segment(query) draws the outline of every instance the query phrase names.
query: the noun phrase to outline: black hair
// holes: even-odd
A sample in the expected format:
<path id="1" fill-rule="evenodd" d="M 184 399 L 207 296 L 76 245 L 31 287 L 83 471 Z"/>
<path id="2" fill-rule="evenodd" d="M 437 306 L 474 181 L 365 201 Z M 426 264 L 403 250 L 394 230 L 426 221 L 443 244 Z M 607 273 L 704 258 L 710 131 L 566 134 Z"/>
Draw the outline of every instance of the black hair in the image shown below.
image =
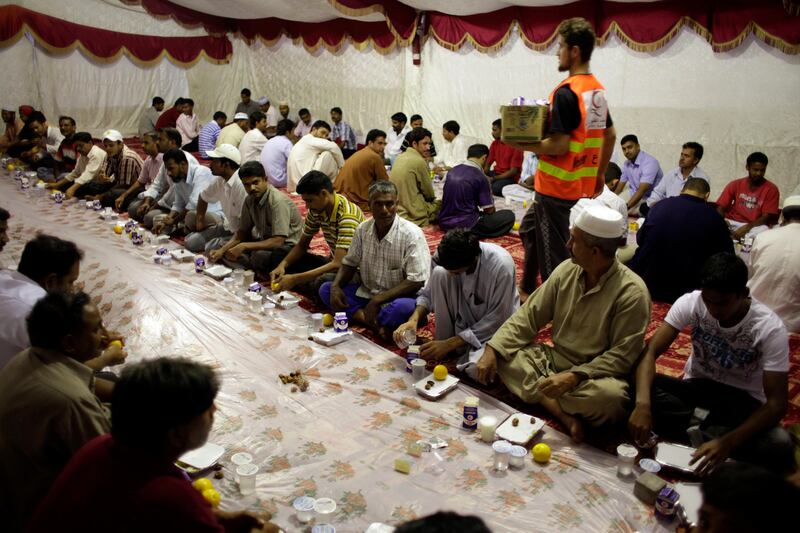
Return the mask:
<path id="1" fill-rule="evenodd" d="M 445 122 L 442 127 L 446 130 L 456 135 L 460 134 L 460 125 L 455 120 L 452 120 Z"/>
<path id="2" fill-rule="evenodd" d="M 298 112 L 298 116 L 306 115 L 306 114 L 310 115 L 310 113 L 309 109 L 305 108 L 301 108 Z"/>
<path id="3" fill-rule="evenodd" d="M 212 118 L 215 121 L 221 118 L 227 120 L 227 114 L 221 111 L 216 111 L 218 112 L 215 112 Z"/>
<path id="4" fill-rule="evenodd" d="M 286 135 L 286 133 L 291 131 L 295 128 L 295 124 L 292 120 L 288 119 L 283 119 L 278 122 L 276 128 L 276 135 Z"/>
<path id="5" fill-rule="evenodd" d="M 146 133 L 143 136 L 143 138 L 150 138 L 152 141 L 157 143 L 159 139 L 159 133 L 155 131 L 151 131 Z"/>
<path id="6" fill-rule="evenodd" d="M 220 383 L 218 376 L 210 366 L 185 359 L 162 357 L 126 366 L 114 387 L 111 409 L 112 434 L 115 440 L 140 449 L 159 452 L 165 443 L 170 431 L 192 420 L 206 411 L 211 407 L 219 391 Z"/>
<path id="7" fill-rule="evenodd" d="M 266 118 L 266 116 L 263 112 L 259 110 L 260 111 L 254 111 L 254 112 L 250 114 L 249 118 L 250 124 L 252 128 L 255 128 L 256 123 Z"/>
<path id="8" fill-rule="evenodd" d="M 0 208 L 0 222 L 5 221 L 7 221 L 10 217 L 10 212 L 5 209 L 1 207 Z"/>
<path id="9" fill-rule="evenodd" d="M 481 253 L 479 238 L 473 233 L 467 229 L 459 229 L 461 228 L 448 231 L 441 240 L 437 250 L 438 260 L 438 264 L 447 270 L 455 270 L 472 265 L 474 261 Z"/>
<path id="10" fill-rule="evenodd" d="M 90 296 L 81 291 L 74 293 L 66 291 L 52 291 L 37 301 L 26 320 L 27 330 L 31 346 L 59 351 L 62 342 L 65 337 L 78 331 L 84 324 L 84 307 L 92 302 Z"/>
<path id="11" fill-rule="evenodd" d="M 73 118 L 69 116 L 63 115 L 59 117 L 58 121 L 59 123 L 63 120 L 67 120 L 74 126 L 76 126 L 76 122 L 74 118 Z"/>
<path id="12" fill-rule="evenodd" d="M 74 242 L 69 241 L 41 233 L 26 243 L 17 266 L 17 271 L 38 283 L 51 273 L 61 278 L 67 275 L 75 264 L 83 258 L 83 253 Z"/>
<path id="13" fill-rule="evenodd" d="M 759 152 L 753 152 L 747 157 L 746 162 L 746 166 L 749 167 L 755 163 L 760 163 L 767 167 L 768 163 L 768 158 L 765 153 Z"/>
<path id="14" fill-rule="evenodd" d="M 395 533 L 451 533 L 456 530 L 459 533 L 491 533 L 491 531 L 480 517 L 474 516 L 463 516 L 453 512 L 440 511 L 434 514 L 407 522 L 399 526 L 395 529 Z"/>
<path id="15" fill-rule="evenodd" d="M 638 145 L 639 143 L 638 138 L 636 135 L 632 134 L 628 134 L 624 136 L 623 136 L 620 142 L 620 147 L 628 142 L 632 142 Z"/>
<path id="16" fill-rule="evenodd" d="M 251 96 L 251 91 L 247 88 L 243 88 L 240 93 L 240 95 Z"/>
<path id="17" fill-rule="evenodd" d="M 45 115 L 40 111 L 35 110 L 28 115 L 27 122 L 29 124 L 33 122 L 38 122 L 43 124 L 46 120 Z"/>
<path id="18" fill-rule="evenodd" d="M 492 122 L 492 126 L 494 126 L 498 128 L 501 128 L 502 126 L 502 119 L 499 118 Z"/>
<path id="19" fill-rule="evenodd" d="M 698 159 L 698 161 L 702 159 L 704 151 L 703 147 L 700 143 L 694 142 L 687 142 L 682 145 L 682 149 L 692 149 L 696 158 Z"/>
<path id="20" fill-rule="evenodd" d="M 366 139 L 366 143 L 374 142 L 376 140 L 381 137 L 386 138 L 387 134 L 383 131 L 378 129 L 373 129 L 368 132 Z"/>
<path id="21" fill-rule="evenodd" d="M 489 149 L 486 145 L 478 143 L 472 145 L 468 148 L 467 157 L 470 158 L 479 158 L 489 154 Z"/>
<path id="22" fill-rule="evenodd" d="M 613 181 L 621 178 L 622 171 L 618 164 L 613 162 L 609 162 L 606 168 L 604 179 L 606 184 L 610 183 Z"/>
<path id="23" fill-rule="evenodd" d="M 185 104 L 187 104 L 193 107 L 194 106 L 194 102 L 193 100 L 189 98 L 185 98 L 182 103 Z"/>
<path id="24" fill-rule="evenodd" d="M 408 122 L 408 118 L 405 114 L 401 112 L 397 112 L 391 116 L 391 120 L 404 123 Z"/>
<path id="25" fill-rule="evenodd" d="M 568 47 L 576 46 L 580 49 L 581 62 L 585 63 L 590 60 L 595 45 L 596 37 L 594 30 L 588 21 L 583 18 L 577 17 L 562 21 L 557 30 L 560 36 L 563 37 Z"/>
<path id="26" fill-rule="evenodd" d="M 299 194 L 306 194 L 317 195 L 321 194 L 324 189 L 333 194 L 333 186 L 329 177 L 321 171 L 315 170 L 311 170 L 302 177 L 297 184 L 296 191 Z"/>
<path id="27" fill-rule="evenodd" d="M 244 179 L 250 177 L 258 177 L 266 179 L 266 173 L 264 168 L 262 164 L 258 161 L 248 161 L 242 165 L 239 169 L 239 175 L 240 179 Z"/>
<path id="28" fill-rule="evenodd" d="M 164 127 L 159 130 L 160 133 L 164 133 L 168 140 L 172 141 L 178 147 L 182 146 L 182 137 L 180 133 L 176 128 L 168 127 Z"/>
<path id="29" fill-rule="evenodd" d="M 414 142 L 418 142 L 422 141 L 426 137 L 432 137 L 431 132 L 423 127 L 417 127 L 408 132 L 405 139 L 410 148 Z"/>
<path id="30" fill-rule="evenodd" d="M 93 139 L 90 133 L 86 132 L 76 132 L 73 137 L 73 142 L 93 143 Z"/>
<path id="31" fill-rule="evenodd" d="M 800 221 L 800 206 L 790 206 L 782 208 L 782 215 L 785 222 L 792 221 L 792 222 L 796 221 Z"/>
<path id="32" fill-rule="evenodd" d="M 175 100 L 173 108 L 183 104 L 184 103 L 184 99 L 181 97 L 180 97 Z"/>
<path id="33" fill-rule="evenodd" d="M 746 293 L 747 289 L 748 273 L 747 267 L 743 260 L 735 254 L 728 252 L 721 252 L 710 257 L 705 263 L 701 272 L 700 284 L 701 288 L 714 290 L 725 293 L 734 294 L 741 294 Z"/>
<path id="34" fill-rule="evenodd" d="M 800 498 L 800 489 L 778 475 L 760 467 L 741 462 L 735 463 L 724 463 L 712 471 L 703 481 L 701 487 L 704 504 L 710 505 L 726 517 L 728 522 L 737 528 L 732 533 L 756 533 L 762 531 L 783 531 L 792 520 L 792 512 Z"/>
<path id="35" fill-rule="evenodd" d="M 710 186 L 706 180 L 702 178 L 696 177 L 689 177 L 686 181 L 682 189 L 683 191 L 690 190 L 703 194 L 707 194 L 710 193 Z"/>
<path id="36" fill-rule="evenodd" d="M 154 97 L 153 97 L 151 102 L 151 106 L 155 106 L 160 104 L 164 104 L 165 103 L 164 99 L 158 96 Z"/>
<path id="37" fill-rule="evenodd" d="M 163 162 L 166 166 L 166 164 L 171 161 L 175 163 L 180 164 L 188 161 L 185 154 L 181 149 L 177 148 L 171 148 L 164 153 L 163 158 Z"/>
<path id="38" fill-rule="evenodd" d="M 316 120 L 312 125 L 312 129 L 323 128 L 328 129 L 326 130 L 331 131 L 331 127 L 326 121 L 322 120 Z"/>
<path id="39" fill-rule="evenodd" d="M 330 112 L 333 113 L 343 114 L 342 110 L 340 107 L 336 106 L 336 107 L 331 108 Z"/>
<path id="40" fill-rule="evenodd" d="M 418 120 L 423 120 L 423 118 L 421 115 L 417 114 L 413 114 L 409 119 L 409 123 L 414 122 Z"/>

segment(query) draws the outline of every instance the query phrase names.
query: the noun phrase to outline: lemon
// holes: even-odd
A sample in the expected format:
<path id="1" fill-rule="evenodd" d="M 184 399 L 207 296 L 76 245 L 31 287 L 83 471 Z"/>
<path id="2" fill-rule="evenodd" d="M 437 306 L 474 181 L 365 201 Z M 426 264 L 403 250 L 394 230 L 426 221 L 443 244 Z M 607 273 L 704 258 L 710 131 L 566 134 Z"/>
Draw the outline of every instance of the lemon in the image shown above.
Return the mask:
<path id="1" fill-rule="evenodd" d="M 12 164 L 8 164 L 7 167 L 7 169 L 9 172 L 15 170 L 16 166 Z"/>
<path id="2" fill-rule="evenodd" d="M 513 226 L 513 230 L 519 230 L 520 226 L 520 223 L 518 222 L 514 222 Z"/>
<path id="3" fill-rule="evenodd" d="M 196 480 L 193 483 L 194 488 L 195 488 L 202 493 L 203 491 L 214 488 L 212 482 L 207 478 L 203 477 Z"/>
<path id="4" fill-rule="evenodd" d="M 273 292 L 279 291 L 280 288 L 280 284 L 278 282 L 274 282 L 271 284 L 271 288 Z"/>
<path id="5" fill-rule="evenodd" d="M 447 378 L 448 372 L 447 368 L 443 365 L 438 365 L 433 369 L 433 374 L 435 379 L 441 381 Z"/>
<path id="6" fill-rule="evenodd" d="M 121 234 L 123 231 L 123 226 L 117 226 L 114 226 L 114 232 L 117 234 Z"/>
<path id="7" fill-rule="evenodd" d="M 202 495 L 204 499 L 210 503 L 212 507 L 216 507 L 219 505 L 221 497 L 219 492 L 212 488 L 202 490 Z"/>
<path id="8" fill-rule="evenodd" d="M 323 315 L 323 324 L 325 327 L 329 327 L 333 325 L 334 321 L 334 318 L 332 314 L 327 313 Z"/>
<path id="9" fill-rule="evenodd" d="M 551 449 L 549 445 L 543 443 L 539 443 L 533 447 L 533 458 L 535 462 L 540 463 L 547 463 L 551 456 Z"/>
<path id="10" fill-rule="evenodd" d="M 123 342 L 122 344 L 121 340 L 115 339 L 116 340 L 112 340 L 108 345 L 109 347 L 113 346 L 117 346 L 121 348 L 123 347 Z"/>

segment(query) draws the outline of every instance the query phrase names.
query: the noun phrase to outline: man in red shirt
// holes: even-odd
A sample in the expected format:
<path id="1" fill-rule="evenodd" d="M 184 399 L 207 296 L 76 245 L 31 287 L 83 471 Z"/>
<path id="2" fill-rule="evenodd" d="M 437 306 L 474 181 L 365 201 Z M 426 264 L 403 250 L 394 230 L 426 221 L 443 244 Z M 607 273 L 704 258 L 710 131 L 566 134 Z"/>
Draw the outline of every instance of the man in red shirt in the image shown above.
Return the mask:
<path id="1" fill-rule="evenodd" d="M 745 236 L 753 237 L 763 231 L 776 222 L 779 212 L 779 190 L 774 184 L 765 178 L 768 159 L 766 155 L 760 152 L 754 152 L 748 156 L 746 161 L 747 177 L 734 180 L 726 186 L 716 203 L 718 211 L 726 220 L 731 228 L 733 239 L 739 239 Z"/>
<path id="2" fill-rule="evenodd" d="M 159 131 L 163 128 L 176 128 L 177 119 L 183 114 L 184 98 L 178 98 L 175 102 L 174 106 L 161 113 L 156 122 L 156 131 Z"/>
<path id="3" fill-rule="evenodd" d="M 492 125 L 492 135 L 494 139 L 490 146 L 489 154 L 484 166 L 484 171 L 490 179 L 493 195 L 498 196 L 502 196 L 502 190 L 506 185 L 515 184 L 519 180 L 523 159 L 523 152 L 504 143 L 500 140 L 501 136 L 501 128 L 502 124 L 501 119 L 496 119 Z M 489 171 L 493 163 L 495 164 L 493 171 Z"/>
<path id="4" fill-rule="evenodd" d="M 227 513 L 212 510 L 211 506 L 191 484 L 187 475 L 173 464 L 183 454 L 204 444 L 212 427 L 216 396 L 219 389 L 218 377 L 210 367 L 184 359 L 158 358 L 126 367 L 115 387 L 112 400 L 112 433 L 92 440 L 75 454 L 52 487 L 30 522 L 28 532 L 75 531 L 90 532 L 169 532 L 182 531 L 218 533 L 237 531 L 260 531 L 277 532 L 279 528 L 248 513 Z"/>

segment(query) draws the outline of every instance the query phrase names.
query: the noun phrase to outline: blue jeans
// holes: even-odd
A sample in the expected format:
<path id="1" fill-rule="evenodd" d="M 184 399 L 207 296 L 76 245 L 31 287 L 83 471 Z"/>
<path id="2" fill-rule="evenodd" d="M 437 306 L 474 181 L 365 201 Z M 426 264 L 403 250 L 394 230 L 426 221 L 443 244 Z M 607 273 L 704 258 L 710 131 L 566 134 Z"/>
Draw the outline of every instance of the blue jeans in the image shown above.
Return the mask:
<path id="1" fill-rule="evenodd" d="M 380 326 L 393 330 L 408 320 L 415 308 L 417 299 L 408 297 L 400 297 L 383 305 L 378 315 L 378 322 Z M 350 283 L 343 288 L 344 293 L 347 300 L 348 306 L 345 311 L 349 320 L 359 310 L 364 308 L 371 300 L 355 295 L 360 284 L 356 283 Z M 331 292 L 332 282 L 326 282 L 320 287 L 319 294 L 321 299 L 326 306 L 331 309 Z"/>

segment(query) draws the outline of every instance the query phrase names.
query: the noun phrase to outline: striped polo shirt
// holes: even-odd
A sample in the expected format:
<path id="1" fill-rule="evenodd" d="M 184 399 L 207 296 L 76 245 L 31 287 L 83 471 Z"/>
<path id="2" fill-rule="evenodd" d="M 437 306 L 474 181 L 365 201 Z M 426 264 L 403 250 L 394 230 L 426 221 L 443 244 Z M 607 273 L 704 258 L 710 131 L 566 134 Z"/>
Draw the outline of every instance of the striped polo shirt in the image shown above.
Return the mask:
<path id="1" fill-rule="evenodd" d="M 334 193 L 335 199 L 335 207 L 329 219 L 325 212 L 316 212 L 309 210 L 304 223 L 303 235 L 312 238 L 321 227 L 324 238 L 330 249 L 332 254 L 338 249 L 348 250 L 352 241 L 356 229 L 364 219 L 363 211 L 356 204 L 352 203 L 344 196 Z"/>

